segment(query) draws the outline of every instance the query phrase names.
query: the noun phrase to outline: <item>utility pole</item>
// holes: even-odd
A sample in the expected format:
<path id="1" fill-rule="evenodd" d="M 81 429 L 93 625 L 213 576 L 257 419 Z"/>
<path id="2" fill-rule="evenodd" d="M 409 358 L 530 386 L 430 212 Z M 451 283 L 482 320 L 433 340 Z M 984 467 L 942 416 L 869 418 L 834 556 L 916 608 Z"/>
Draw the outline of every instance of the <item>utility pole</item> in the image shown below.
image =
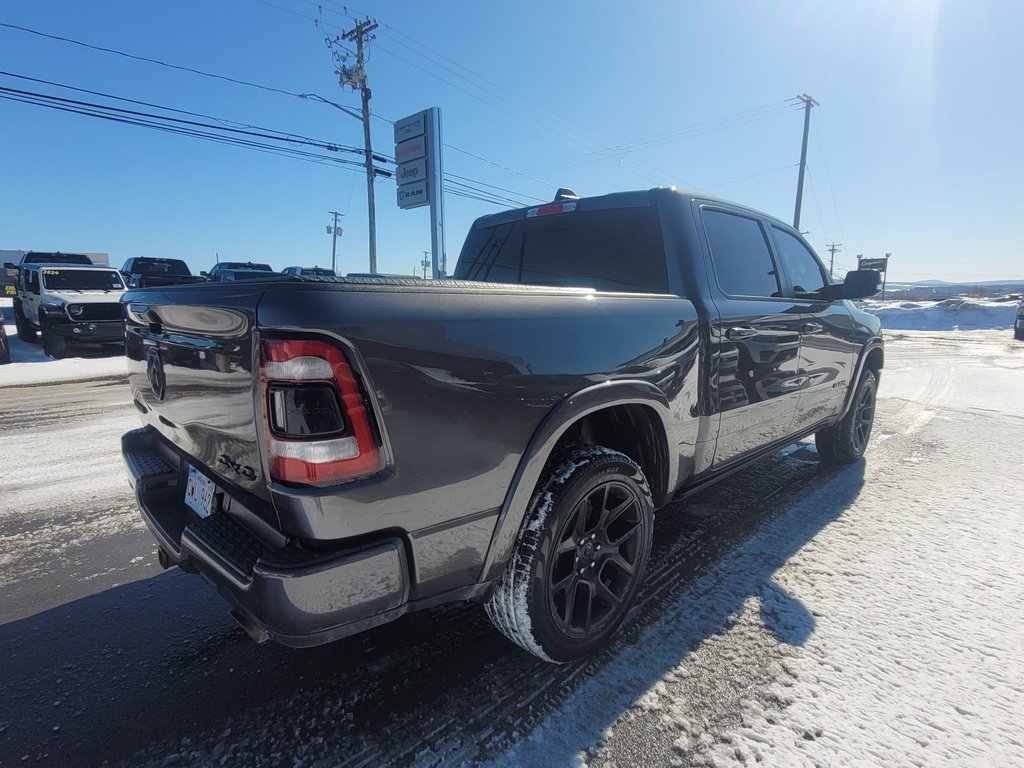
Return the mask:
<path id="1" fill-rule="evenodd" d="M 375 218 L 374 185 L 375 175 L 371 142 L 370 123 L 371 118 L 369 104 L 371 93 L 367 83 L 364 45 L 373 39 L 372 32 L 379 26 L 375 20 L 367 19 L 357 23 L 354 28 L 341 34 L 339 39 L 356 43 L 356 65 L 352 67 L 344 66 L 344 56 L 338 70 L 341 87 L 349 86 L 361 92 L 362 115 L 364 142 L 369 228 L 369 268 L 371 273 L 377 273 Z"/>
<path id="2" fill-rule="evenodd" d="M 883 275 L 881 295 L 881 300 L 884 301 L 888 268 L 888 262 L 891 257 L 891 252 L 887 252 L 885 255 L 885 270 L 883 271 Z"/>
<path id="3" fill-rule="evenodd" d="M 796 197 L 793 228 L 799 231 L 801 208 L 806 165 L 811 107 L 820 105 L 813 98 L 806 94 L 801 94 L 796 98 L 804 103 L 804 115 L 803 136 Z"/>
<path id="4" fill-rule="evenodd" d="M 423 258 L 421 264 L 423 271 L 423 279 L 426 279 L 426 275 L 427 269 L 433 264 L 429 256 L 430 252 L 425 250 L 423 252 Z"/>
<path id="5" fill-rule="evenodd" d="M 842 244 L 833 242 L 828 244 L 826 248 L 830 253 L 830 260 L 829 277 L 832 278 L 834 274 L 834 261 L 835 253 L 841 250 Z"/>
<path id="6" fill-rule="evenodd" d="M 337 211 L 331 211 L 329 212 L 333 217 L 333 226 L 327 227 L 332 235 L 332 258 L 331 265 L 332 271 L 336 271 L 336 243 L 339 232 L 338 221 L 339 216 L 345 216 Z"/>

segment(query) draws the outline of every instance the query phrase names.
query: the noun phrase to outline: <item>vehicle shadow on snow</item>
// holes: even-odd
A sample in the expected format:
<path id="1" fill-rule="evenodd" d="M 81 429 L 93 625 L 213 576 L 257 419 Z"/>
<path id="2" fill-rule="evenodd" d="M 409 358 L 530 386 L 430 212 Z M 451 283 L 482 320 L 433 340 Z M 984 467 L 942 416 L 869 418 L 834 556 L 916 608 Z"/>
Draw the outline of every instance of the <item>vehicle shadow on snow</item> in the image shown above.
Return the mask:
<path id="1" fill-rule="evenodd" d="M 726 632 L 749 597 L 760 598 L 763 625 L 784 643 L 800 646 L 815 629 L 811 611 L 772 580 L 776 570 L 854 501 L 863 482 L 863 462 L 836 472 L 780 455 L 659 513 L 650 565 L 636 607 L 610 648 L 580 664 L 557 666 L 543 663 L 508 643 L 490 625 L 478 605 L 456 605 L 407 616 L 393 623 L 324 647 L 295 651 L 270 644 L 254 646 L 226 616 L 226 606 L 202 580 L 174 571 L 126 584 L 0 627 L 0 656 L 11 663 L 3 685 L 7 713 L 0 722 L 0 756 L 48 755 L 50 765 L 99 763 L 201 765 L 221 762 L 254 766 L 302 763 L 393 765 L 491 761 L 538 765 L 565 765 L 600 740 L 603 731 L 706 640 Z"/>

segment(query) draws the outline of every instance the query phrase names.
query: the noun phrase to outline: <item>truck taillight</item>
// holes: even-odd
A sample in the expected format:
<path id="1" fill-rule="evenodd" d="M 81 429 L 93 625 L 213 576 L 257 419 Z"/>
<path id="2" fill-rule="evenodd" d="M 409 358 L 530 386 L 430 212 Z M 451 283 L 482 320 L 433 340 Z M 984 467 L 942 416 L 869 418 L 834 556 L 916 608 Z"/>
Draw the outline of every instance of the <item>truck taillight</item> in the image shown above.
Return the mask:
<path id="1" fill-rule="evenodd" d="M 317 340 L 264 340 L 261 344 L 261 380 L 266 419 L 266 436 L 272 480 L 290 483 L 319 484 L 345 481 L 371 475 L 382 469 L 382 455 L 376 443 L 367 408 L 354 373 L 341 350 L 329 343 Z"/>

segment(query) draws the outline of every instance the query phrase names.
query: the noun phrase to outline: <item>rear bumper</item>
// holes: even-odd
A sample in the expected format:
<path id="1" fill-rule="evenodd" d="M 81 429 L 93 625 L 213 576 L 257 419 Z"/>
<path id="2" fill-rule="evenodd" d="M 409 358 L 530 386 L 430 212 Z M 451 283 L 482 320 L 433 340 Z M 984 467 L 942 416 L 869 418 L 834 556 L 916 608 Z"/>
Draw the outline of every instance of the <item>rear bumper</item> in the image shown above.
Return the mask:
<path id="1" fill-rule="evenodd" d="M 293 546 L 275 547 L 257 536 L 236 517 L 221 510 L 201 519 L 183 503 L 185 464 L 174 451 L 150 429 L 138 429 L 122 436 L 122 454 L 144 519 L 168 559 L 189 571 L 201 573 L 241 614 L 239 621 L 253 637 L 269 637 L 287 646 L 304 647 L 325 643 L 397 618 L 406 610 L 409 597 L 409 571 L 404 545 L 398 537 L 380 539 L 369 544 L 327 552 L 307 552 Z M 225 488 L 217 487 L 218 493 L 228 493 Z"/>

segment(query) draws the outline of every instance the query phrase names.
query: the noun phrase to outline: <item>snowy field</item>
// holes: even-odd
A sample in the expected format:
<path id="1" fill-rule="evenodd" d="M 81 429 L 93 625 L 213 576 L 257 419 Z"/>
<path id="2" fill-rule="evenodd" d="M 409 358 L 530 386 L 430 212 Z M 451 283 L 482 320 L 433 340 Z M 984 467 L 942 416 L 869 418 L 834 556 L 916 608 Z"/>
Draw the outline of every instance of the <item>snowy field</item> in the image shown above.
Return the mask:
<path id="1" fill-rule="evenodd" d="M 651 563 L 637 606 L 610 649 L 579 665 L 548 666 L 510 645 L 492 629 L 477 606 L 454 606 L 419 614 L 323 648 L 298 651 L 251 643 L 231 622 L 220 599 L 199 579 L 155 566 L 151 538 L 137 519 L 118 454 L 118 435 L 138 423 L 121 384 L 13 388 L 0 397 L 0 477 L 5 503 L 0 515 L 0 655 L 11 662 L 1 684 L 0 765 L 238 766 L 736 766 L 1024 766 L 1024 576 L 1020 449 L 1024 442 L 1024 346 L 1003 330 L 957 332 L 889 330 L 874 436 L 865 461 L 837 471 L 819 469 L 811 443 L 804 443 L 660 513 Z"/>
<path id="2" fill-rule="evenodd" d="M 999 329 L 1012 330 L 1016 311 L 1016 301 L 1000 301 L 964 298 L 951 298 L 939 301 L 889 301 L 869 300 L 858 303 L 867 311 L 879 317 L 885 330 L 920 330 L 943 331 Z"/>

